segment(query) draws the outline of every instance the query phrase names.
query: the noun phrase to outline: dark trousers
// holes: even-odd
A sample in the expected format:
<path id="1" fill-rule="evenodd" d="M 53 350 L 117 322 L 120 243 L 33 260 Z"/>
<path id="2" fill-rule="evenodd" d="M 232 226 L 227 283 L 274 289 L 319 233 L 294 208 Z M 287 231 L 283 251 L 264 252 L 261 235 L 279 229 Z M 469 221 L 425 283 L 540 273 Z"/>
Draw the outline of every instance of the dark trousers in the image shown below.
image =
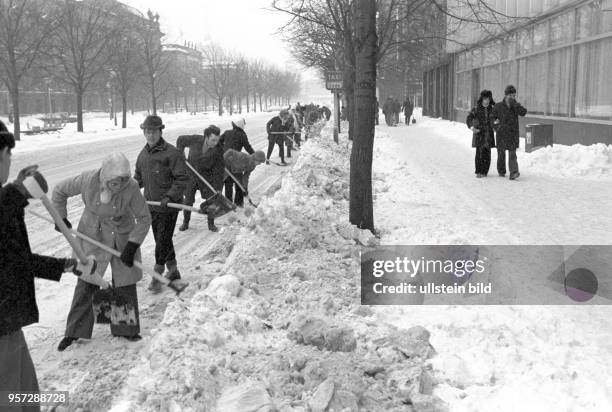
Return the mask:
<path id="1" fill-rule="evenodd" d="M 91 339 L 92 334 L 95 321 L 92 305 L 93 294 L 100 289 L 99 286 L 88 283 L 79 279 L 76 285 L 70 310 L 67 321 L 65 336 L 77 338 Z M 134 308 L 136 317 L 136 325 L 127 325 L 123 329 L 121 326 L 115 327 L 111 326 L 111 332 L 116 336 L 132 336 L 140 334 L 138 305 L 136 284 L 114 288 L 114 292 L 122 297 L 124 301 L 131 303 Z"/>
<path id="2" fill-rule="evenodd" d="M 243 191 L 242 191 L 231 177 L 229 177 L 224 181 L 225 189 L 225 195 L 229 200 L 234 202 L 238 206 L 243 206 L 244 202 L 244 195 Z M 239 181 L 241 181 L 244 173 L 233 173 L 234 177 Z M 234 187 L 235 189 L 235 196 L 234 193 Z"/>
<path id="3" fill-rule="evenodd" d="M 31 391 L 38 392 L 39 388 L 35 369 L 22 331 L 21 329 L 15 332 L 0 336 L 0 392 L 4 391 L 14 393 L 20 393 L 26 391 Z M 37 412 L 41 410 L 39 404 L 22 404 L 13 406 L 2 406 L 0 410 L 9 412 Z M 7 401 L 5 392 L 3 401 Z"/>
<path id="4" fill-rule="evenodd" d="M 163 266 L 169 261 L 177 260 L 172 239 L 178 216 L 178 211 L 166 212 L 159 212 L 151 210 L 152 224 L 152 229 L 156 245 L 155 248 L 155 258 L 156 264 Z"/>
<path id="5" fill-rule="evenodd" d="M 516 149 L 512 150 L 508 150 L 508 167 L 511 174 L 518 173 L 519 171 L 517 157 L 516 153 Z M 497 150 L 498 154 L 497 165 L 497 169 L 499 174 L 506 174 L 506 150 L 498 148 Z"/>
<path id="6" fill-rule="evenodd" d="M 375 116 L 375 125 L 379 125 L 379 115 L 378 112 Z"/>
<path id="7" fill-rule="evenodd" d="M 476 147 L 475 164 L 475 174 L 482 174 L 487 175 L 489 171 L 490 167 L 491 159 L 491 149 L 487 147 L 488 148 L 482 147 Z"/>
<path id="8" fill-rule="evenodd" d="M 272 140 L 274 141 L 269 141 L 267 153 L 267 159 L 270 159 L 275 144 L 278 145 L 279 149 L 279 155 L 281 159 L 282 162 L 284 162 L 284 145 L 283 141 L 276 141 Z"/>
<path id="9" fill-rule="evenodd" d="M 388 113 L 386 114 L 385 115 L 385 119 L 386 123 L 388 126 L 392 126 L 394 123 L 394 114 L 392 113 Z"/>

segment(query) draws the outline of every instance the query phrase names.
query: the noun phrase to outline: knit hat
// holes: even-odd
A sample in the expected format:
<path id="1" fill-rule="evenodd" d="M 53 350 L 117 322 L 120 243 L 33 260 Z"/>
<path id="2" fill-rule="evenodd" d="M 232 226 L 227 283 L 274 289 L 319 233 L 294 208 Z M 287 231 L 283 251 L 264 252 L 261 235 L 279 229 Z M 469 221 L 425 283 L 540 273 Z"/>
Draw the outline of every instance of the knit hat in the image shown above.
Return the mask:
<path id="1" fill-rule="evenodd" d="M 158 116 L 154 115 L 150 115 L 145 118 L 145 120 L 140 126 L 141 129 L 157 129 L 161 130 L 165 128 L 165 126 L 162 121 L 162 119 Z"/>
<path id="2" fill-rule="evenodd" d="M 244 130 L 246 123 L 245 119 L 242 117 L 237 117 L 232 120 L 232 124 L 237 127 Z"/>
<path id="3" fill-rule="evenodd" d="M 107 182 L 118 177 L 131 177 L 131 172 L 129 160 L 121 153 L 112 153 L 103 160 L 100 172 L 101 192 L 100 199 L 102 203 L 106 203 L 110 202 L 113 193 L 108 187 Z"/>
<path id="4" fill-rule="evenodd" d="M 504 93 L 505 95 L 514 94 L 516 93 L 516 88 L 512 85 L 508 85 L 505 89 Z"/>
<path id="5" fill-rule="evenodd" d="M 261 163 L 265 162 L 266 158 L 266 156 L 264 152 L 260 150 L 253 152 L 253 159 Z"/>

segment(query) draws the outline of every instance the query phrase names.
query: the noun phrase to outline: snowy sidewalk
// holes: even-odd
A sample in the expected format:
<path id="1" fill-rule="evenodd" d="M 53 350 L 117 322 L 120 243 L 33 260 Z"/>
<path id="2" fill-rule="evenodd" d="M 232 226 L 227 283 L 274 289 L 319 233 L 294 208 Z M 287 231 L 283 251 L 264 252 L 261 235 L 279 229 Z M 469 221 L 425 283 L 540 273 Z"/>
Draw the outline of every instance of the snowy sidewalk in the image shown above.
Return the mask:
<path id="1" fill-rule="evenodd" d="M 518 154 L 521 177 L 517 182 L 497 177 L 495 150 L 492 155 L 491 169 L 487 178 L 477 180 L 474 175 L 474 150 L 470 147 L 471 135 L 465 124 L 423 118 L 414 126 L 391 128 L 384 126 L 377 128 L 374 165 L 375 225 L 383 233 L 382 244 L 611 244 L 612 217 L 609 211 L 612 200 L 610 147 L 559 146 L 527 154 L 521 149 Z M 379 321 L 391 323 L 401 328 L 422 325 L 432 332 L 431 342 L 438 354 L 431 360 L 435 375 L 435 394 L 447 402 L 451 411 L 597 411 L 612 410 L 612 332 L 608 326 L 612 311 L 612 306 L 415 306 L 411 307 L 381 307 L 376 310 Z"/>
<path id="2" fill-rule="evenodd" d="M 565 172 L 573 169 L 576 173 L 576 177 L 566 177 L 554 169 L 558 163 L 553 159 L 545 162 L 545 156 L 555 157 L 548 148 L 528 154 L 521 150 L 517 153 L 521 177 L 516 181 L 498 177 L 496 170 L 497 155 L 493 149 L 491 167 L 488 178 L 476 179 L 474 175 L 474 151 L 471 147 L 471 133 L 464 124 L 423 118 L 416 125 L 395 127 L 379 126 L 375 140 L 374 181 L 376 197 L 375 208 L 375 225 L 383 229 L 385 243 L 446 244 L 612 244 L 612 216 L 609 212 L 612 201 L 612 149 L 599 146 L 599 157 L 608 158 L 602 161 L 583 147 L 555 147 L 556 157 L 568 160 Z M 597 177 L 589 168 L 589 159 L 597 163 L 597 168 L 607 173 Z M 583 171 L 587 177 L 577 175 Z M 570 154 L 560 155 L 562 151 Z"/>

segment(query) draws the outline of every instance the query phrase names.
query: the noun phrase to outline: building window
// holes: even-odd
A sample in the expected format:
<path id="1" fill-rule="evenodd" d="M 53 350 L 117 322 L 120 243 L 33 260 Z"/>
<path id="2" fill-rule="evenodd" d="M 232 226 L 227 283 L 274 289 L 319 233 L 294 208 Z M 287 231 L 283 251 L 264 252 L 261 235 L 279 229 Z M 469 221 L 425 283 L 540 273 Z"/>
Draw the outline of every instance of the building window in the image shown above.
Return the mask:
<path id="1" fill-rule="evenodd" d="M 517 61 L 509 61 L 501 65 L 501 74 L 502 82 L 500 92 L 498 99 L 500 100 L 503 96 L 503 91 L 507 85 L 513 85 L 516 87 L 518 84 L 518 80 Z M 496 96 L 496 94 L 493 95 Z"/>
<path id="2" fill-rule="evenodd" d="M 517 3 L 517 17 L 528 17 L 530 12 L 530 0 L 518 0 Z"/>
<path id="3" fill-rule="evenodd" d="M 493 64 L 499 62 L 501 58 L 502 46 L 501 41 L 497 40 L 498 41 L 493 41 L 486 44 L 483 48 L 483 59 L 485 65 Z"/>
<path id="4" fill-rule="evenodd" d="M 539 51 L 547 48 L 548 44 L 548 21 L 544 22 L 536 25 L 533 30 L 533 51 Z"/>
<path id="5" fill-rule="evenodd" d="M 518 33 L 518 54 L 520 55 L 530 53 L 533 49 L 533 29 L 526 29 L 522 30 Z"/>
<path id="6" fill-rule="evenodd" d="M 601 3 L 600 9 L 594 13 L 594 34 L 602 34 L 607 33 L 612 31 L 612 0 L 602 0 Z"/>
<path id="7" fill-rule="evenodd" d="M 457 108 L 465 110 L 469 110 L 471 108 L 470 104 L 471 96 L 471 71 L 465 71 L 457 74 Z"/>
<path id="8" fill-rule="evenodd" d="M 568 110 L 570 95 L 569 89 L 570 81 L 571 53 L 570 47 L 557 50 L 551 52 L 549 57 L 548 84 L 548 107 L 547 114 L 554 116 L 569 116 Z"/>
<path id="9" fill-rule="evenodd" d="M 530 15 L 533 16 L 540 14 L 542 11 L 543 1 L 541 0 L 532 0 L 530 3 Z"/>
<path id="10" fill-rule="evenodd" d="M 506 5 L 506 15 L 511 16 L 517 16 L 517 0 L 507 0 Z"/>
<path id="11" fill-rule="evenodd" d="M 474 67 L 474 68 L 482 66 L 482 49 L 478 47 L 472 50 L 471 55 L 471 66 L 469 67 Z"/>
<path id="12" fill-rule="evenodd" d="M 504 60 L 509 59 L 515 57 L 516 53 L 516 46 L 517 42 L 515 33 L 505 37 L 502 43 L 502 50 L 501 59 Z"/>
<path id="13" fill-rule="evenodd" d="M 566 13 L 552 19 L 550 23 L 550 46 L 553 47 L 565 44 L 571 42 L 573 38 L 573 34 L 571 29 L 574 25 L 573 20 L 574 13 Z"/>
<path id="14" fill-rule="evenodd" d="M 501 65 L 497 64 L 499 65 L 490 66 L 483 68 L 483 89 L 488 89 L 492 91 L 494 96 L 499 96 L 499 93 L 503 94 L 503 91 L 501 83 Z"/>
<path id="15" fill-rule="evenodd" d="M 591 36 L 592 22 L 592 15 L 593 9 L 591 5 L 587 5 L 577 9 L 576 22 L 576 39 L 582 39 Z"/>
<path id="16" fill-rule="evenodd" d="M 576 85 L 575 110 L 576 117 L 583 117 L 603 119 L 608 120 L 612 120 L 612 82 L 609 81 L 609 69 L 612 65 L 612 38 L 610 38 L 578 46 Z"/>
<path id="17" fill-rule="evenodd" d="M 546 109 L 547 89 L 548 68 L 547 59 L 547 54 L 539 54 L 519 61 L 519 84 L 517 94 L 529 112 L 535 114 L 545 114 Z"/>

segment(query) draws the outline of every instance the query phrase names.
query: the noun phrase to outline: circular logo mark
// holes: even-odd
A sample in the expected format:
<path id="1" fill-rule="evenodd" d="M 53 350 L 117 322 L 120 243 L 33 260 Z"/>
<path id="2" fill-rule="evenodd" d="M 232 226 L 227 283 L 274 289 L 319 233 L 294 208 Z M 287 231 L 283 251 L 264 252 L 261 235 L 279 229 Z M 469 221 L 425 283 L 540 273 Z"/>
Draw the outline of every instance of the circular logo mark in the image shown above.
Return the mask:
<path id="1" fill-rule="evenodd" d="M 598 287 L 598 281 L 594 273 L 587 269 L 583 268 L 576 268 L 566 275 L 564 285 L 566 293 L 572 300 L 579 302 L 584 302 L 589 300 L 596 294 Z"/>

